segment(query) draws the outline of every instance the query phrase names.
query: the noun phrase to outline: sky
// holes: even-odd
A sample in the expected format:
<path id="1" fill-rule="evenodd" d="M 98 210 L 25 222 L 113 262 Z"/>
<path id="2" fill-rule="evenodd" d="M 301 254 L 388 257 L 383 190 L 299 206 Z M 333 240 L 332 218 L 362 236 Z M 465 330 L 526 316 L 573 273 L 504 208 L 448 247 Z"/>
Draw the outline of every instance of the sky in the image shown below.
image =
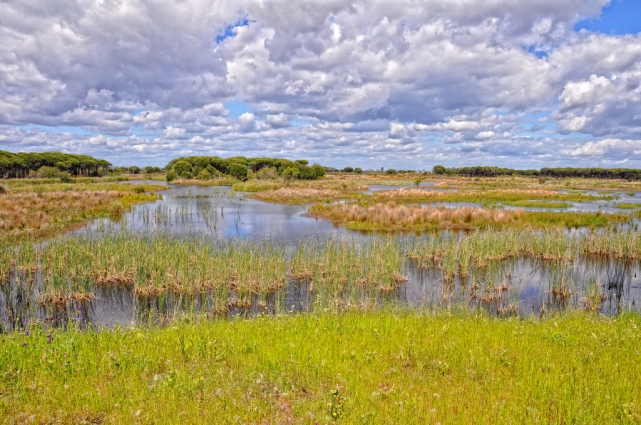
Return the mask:
<path id="1" fill-rule="evenodd" d="M 437 164 L 448 166 L 492 165 L 515 168 L 570 167 L 641 167 L 641 0 L 383 0 L 379 1 L 343 0 L 1 0 L 0 5 L 0 149 L 11 151 L 56 151 L 88 154 L 109 160 L 115 165 L 161 165 L 178 156 L 198 155 L 301 158 L 335 167 L 430 169 Z"/>

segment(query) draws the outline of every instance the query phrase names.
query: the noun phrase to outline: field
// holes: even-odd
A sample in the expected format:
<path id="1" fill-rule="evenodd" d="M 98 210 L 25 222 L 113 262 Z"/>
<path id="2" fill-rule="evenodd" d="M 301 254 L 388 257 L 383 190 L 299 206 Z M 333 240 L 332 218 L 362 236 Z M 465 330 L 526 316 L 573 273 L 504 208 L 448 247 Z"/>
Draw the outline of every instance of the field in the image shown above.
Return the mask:
<path id="1" fill-rule="evenodd" d="M 641 419 L 641 369 L 637 358 L 641 339 L 639 315 L 626 315 L 613 320 L 586 314 L 567 314 L 542 320 L 492 319 L 483 314 L 455 313 L 424 315 L 401 312 L 380 312 L 372 314 L 331 314 L 266 317 L 251 320 L 180 323 L 165 328 L 130 328 L 99 332 L 37 330 L 5 336 L 0 347 L 0 414 L 6 423 L 216 423 L 295 424 L 366 423 L 438 423 L 445 424 L 474 423 L 638 423 Z"/>

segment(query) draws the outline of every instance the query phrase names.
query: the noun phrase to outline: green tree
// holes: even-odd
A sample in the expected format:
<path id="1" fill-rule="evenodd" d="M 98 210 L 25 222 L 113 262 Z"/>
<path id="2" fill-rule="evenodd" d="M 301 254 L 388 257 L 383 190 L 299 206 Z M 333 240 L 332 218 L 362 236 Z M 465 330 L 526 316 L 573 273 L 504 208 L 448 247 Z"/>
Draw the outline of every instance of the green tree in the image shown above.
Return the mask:
<path id="1" fill-rule="evenodd" d="M 446 170 L 446 169 L 444 166 L 440 165 L 435 165 L 433 168 L 433 173 L 438 175 L 442 175 L 445 174 Z"/>
<path id="2" fill-rule="evenodd" d="M 247 166 L 243 165 L 239 163 L 231 163 L 227 168 L 230 175 L 237 179 L 241 180 L 245 180 L 247 177 L 248 171 Z"/>
<path id="3" fill-rule="evenodd" d="M 182 176 L 184 172 L 188 172 L 191 173 L 192 171 L 192 167 L 191 163 L 188 162 L 183 160 L 184 161 L 179 161 L 175 163 L 174 168 L 175 171 L 177 175 Z"/>
<path id="4" fill-rule="evenodd" d="M 166 178 L 167 182 L 171 182 L 177 179 L 177 173 L 173 170 L 171 170 L 167 173 Z"/>

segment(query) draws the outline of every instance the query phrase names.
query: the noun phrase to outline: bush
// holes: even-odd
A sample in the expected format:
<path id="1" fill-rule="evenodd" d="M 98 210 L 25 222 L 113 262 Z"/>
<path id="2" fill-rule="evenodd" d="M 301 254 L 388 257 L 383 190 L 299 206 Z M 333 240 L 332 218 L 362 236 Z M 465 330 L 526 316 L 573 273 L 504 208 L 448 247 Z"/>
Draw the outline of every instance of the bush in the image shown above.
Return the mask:
<path id="1" fill-rule="evenodd" d="M 238 163 L 231 163 L 227 168 L 228 170 L 230 175 L 239 180 L 245 180 L 247 177 L 248 170 L 246 166 Z"/>
<path id="2" fill-rule="evenodd" d="M 191 174 L 192 170 L 192 166 L 189 162 L 182 160 L 184 161 L 179 161 L 174 165 L 174 169 L 177 175 L 182 176 L 184 172 L 188 172 Z"/>
<path id="3" fill-rule="evenodd" d="M 61 174 L 61 172 L 58 168 L 45 166 L 41 166 L 38 170 L 36 174 L 37 177 L 42 178 L 60 178 Z"/>
<path id="4" fill-rule="evenodd" d="M 63 183 L 73 183 L 74 181 L 68 172 L 60 172 L 59 175 L 60 181 Z"/>
<path id="5" fill-rule="evenodd" d="M 271 167 L 265 167 L 256 172 L 256 178 L 260 180 L 270 180 L 277 179 L 278 177 L 278 173 L 276 169 Z"/>
<path id="6" fill-rule="evenodd" d="M 321 165 L 317 163 L 316 163 L 312 165 L 312 167 L 316 174 L 317 178 L 320 178 L 324 176 L 326 171 L 325 169 L 326 168 Z"/>
<path id="7" fill-rule="evenodd" d="M 303 159 L 299 159 L 294 161 L 296 162 L 296 163 L 300 165 L 308 165 L 309 161 Z"/>
<path id="8" fill-rule="evenodd" d="M 396 174 L 396 170 L 394 169 L 388 169 L 387 171 L 386 169 L 386 174 L 391 174 L 389 175 Z"/>
<path id="9" fill-rule="evenodd" d="M 197 179 L 202 180 L 207 180 L 211 179 L 211 173 L 210 173 L 206 170 L 204 169 L 200 171 L 197 176 Z"/>
<path id="10" fill-rule="evenodd" d="M 181 178 L 184 179 L 190 179 L 194 176 L 193 175 L 190 171 L 183 171 L 180 175 Z"/>
<path id="11" fill-rule="evenodd" d="M 177 175 L 175 171 L 173 170 L 172 170 L 167 173 L 166 178 L 167 182 L 171 182 L 177 179 Z"/>
<path id="12" fill-rule="evenodd" d="M 299 170 L 299 174 L 298 178 L 305 180 L 315 180 L 317 177 L 315 170 L 311 167 L 304 165 L 302 165 Z"/>
<path id="13" fill-rule="evenodd" d="M 0 185 L 0 194 L 3 194 L 7 192 L 6 188 L 4 186 Z"/>
<path id="14" fill-rule="evenodd" d="M 444 166 L 440 165 L 435 165 L 433 168 L 433 173 L 438 175 L 442 175 L 445 174 L 446 170 L 446 169 Z"/>
<path id="15" fill-rule="evenodd" d="M 130 166 L 128 170 L 130 174 L 139 174 L 141 170 L 139 167 L 135 166 Z"/>
<path id="16" fill-rule="evenodd" d="M 298 178 L 300 172 L 299 168 L 292 166 L 285 168 L 281 174 L 282 178 L 286 181 L 289 181 L 293 179 Z"/>
<path id="17" fill-rule="evenodd" d="M 360 174 L 364 173 L 363 172 L 363 170 L 359 167 L 358 167 L 354 169 L 354 172 Z"/>
<path id="18" fill-rule="evenodd" d="M 355 170 L 351 167 L 346 167 L 342 169 L 342 172 L 347 172 L 349 173 L 354 171 Z"/>

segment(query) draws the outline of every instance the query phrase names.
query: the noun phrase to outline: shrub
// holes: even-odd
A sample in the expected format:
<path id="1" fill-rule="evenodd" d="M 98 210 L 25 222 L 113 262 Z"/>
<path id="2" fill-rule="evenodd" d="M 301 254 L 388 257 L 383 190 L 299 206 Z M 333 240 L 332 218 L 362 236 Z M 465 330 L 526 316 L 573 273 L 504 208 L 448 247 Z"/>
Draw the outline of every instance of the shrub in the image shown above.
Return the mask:
<path id="1" fill-rule="evenodd" d="M 303 165 L 304 166 L 301 166 L 299 170 L 299 174 L 298 178 L 304 180 L 315 180 L 317 177 L 315 170 L 311 167 Z"/>
<path id="2" fill-rule="evenodd" d="M 440 165 L 435 165 L 433 168 L 433 173 L 436 174 L 441 175 L 445 174 L 446 170 L 446 169 L 444 166 Z"/>
<path id="3" fill-rule="evenodd" d="M 360 174 L 364 173 L 363 172 L 363 170 L 359 167 L 358 167 L 354 169 L 354 172 Z"/>
<path id="4" fill-rule="evenodd" d="M 130 166 L 128 170 L 130 174 L 139 174 L 141 170 L 139 167 L 135 166 Z"/>
<path id="5" fill-rule="evenodd" d="M 227 168 L 228 170 L 230 175 L 237 179 L 241 180 L 245 180 L 247 177 L 248 170 L 246 166 L 239 163 L 231 163 Z"/>
<path id="6" fill-rule="evenodd" d="M 394 169 L 388 169 L 387 171 L 386 169 L 386 174 L 396 174 L 396 170 Z"/>
<path id="7" fill-rule="evenodd" d="M 180 175 L 181 178 L 186 179 L 190 179 L 194 176 L 193 175 L 190 171 L 183 171 Z"/>
<path id="8" fill-rule="evenodd" d="M 289 181 L 295 178 L 298 178 L 300 172 L 299 168 L 292 166 L 285 168 L 281 174 L 282 178 L 286 181 Z"/>
<path id="9" fill-rule="evenodd" d="M 325 169 L 326 168 L 321 165 L 317 163 L 316 163 L 312 165 L 312 167 L 316 174 L 317 178 L 320 178 L 324 176 L 326 171 Z"/>
<path id="10" fill-rule="evenodd" d="M 260 180 L 270 180 L 277 179 L 278 177 L 278 173 L 276 169 L 271 167 L 265 167 L 256 172 L 256 178 Z"/>
<path id="11" fill-rule="evenodd" d="M 202 180 L 207 180 L 211 179 L 211 173 L 210 173 L 206 170 L 204 169 L 200 171 L 197 176 L 197 179 Z"/>
<path id="12" fill-rule="evenodd" d="M 59 178 L 61 174 L 61 171 L 57 168 L 55 167 L 43 166 L 38 169 L 37 174 L 36 172 L 37 177 L 44 178 Z"/>
<path id="13" fill-rule="evenodd" d="M 192 170 L 192 166 L 189 162 L 182 160 L 184 161 L 179 161 L 174 165 L 174 169 L 177 175 L 182 176 L 184 172 L 188 172 L 191 174 Z"/>
<path id="14" fill-rule="evenodd" d="M 63 183 L 73 183 L 74 181 L 74 179 L 72 179 L 69 173 L 65 171 L 66 172 L 60 172 L 59 175 L 60 181 Z"/>
<path id="15" fill-rule="evenodd" d="M 6 188 L 4 186 L 0 185 L 0 194 L 3 194 L 7 192 Z"/>
<path id="16" fill-rule="evenodd" d="M 177 179 L 177 175 L 175 171 L 173 170 L 172 170 L 167 173 L 166 178 L 167 182 L 171 182 Z"/>
<path id="17" fill-rule="evenodd" d="M 353 172 L 354 170 L 353 168 L 348 166 L 348 167 L 343 168 L 341 171 L 344 172 Z"/>

